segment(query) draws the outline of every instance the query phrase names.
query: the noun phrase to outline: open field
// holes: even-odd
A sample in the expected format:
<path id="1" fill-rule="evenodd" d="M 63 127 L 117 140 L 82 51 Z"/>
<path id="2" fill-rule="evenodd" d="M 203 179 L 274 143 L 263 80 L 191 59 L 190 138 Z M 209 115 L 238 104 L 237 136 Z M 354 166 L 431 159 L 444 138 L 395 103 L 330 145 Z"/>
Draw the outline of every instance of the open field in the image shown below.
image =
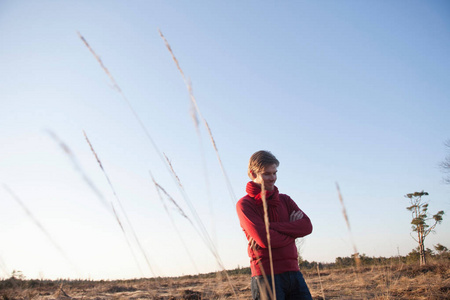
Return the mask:
<path id="1" fill-rule="evenodd" d="M 211 273 L 197 276 L 186 276 L 174 278 L 160 278 L 112 281 L 71 281 L 27 280 L 9 279 L 0 282 L 0 297 L 5 300 L 10 299 L 126 299 L 230 299 L 236 298 L 225 278 L 221 273 Z M 306 270 L 302 272 L 309 286 L 314 299 L 333 299 L 450 299 L 450 265 L 447 261 L 421 267 L 417 265 L 410 265 L 376 266 L 363 268 L 358 272 L 352 268 L 330 269 L 320 270 L 320 278 L 316 270 Z M 235 274 L 230 276 L 239 299 L 251 299 L 250 280 L 250 274 Z"/>

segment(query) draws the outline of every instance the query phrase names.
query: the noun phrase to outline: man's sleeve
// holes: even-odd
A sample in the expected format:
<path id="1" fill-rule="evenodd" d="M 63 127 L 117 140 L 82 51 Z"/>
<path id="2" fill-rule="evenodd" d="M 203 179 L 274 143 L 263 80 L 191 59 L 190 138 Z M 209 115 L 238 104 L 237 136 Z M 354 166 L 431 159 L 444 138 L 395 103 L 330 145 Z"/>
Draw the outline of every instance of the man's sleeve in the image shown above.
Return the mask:
<path id="1" fill-rule="evenodd" d="M 246 201 L 241 201 L 238 202 L 236 207 L 241 226 L 248 235 L 255 240 L 256 243 L 262 248 L 268 248 L 268 245 L 266 231 L 264 221 L 258 214 L 255 208 L 251 204 Z M 269 229 L 271 245 L 272 248 L 276 248 L 283 247 L 293 242 L 294 239 L 292 237 L 274 230 Z"/>
<path id="2" fill-rule="evenodd" d="M 293 222 L 288 221 L 286 222 L 274 222 L 270 223 L 270 229 L 289 236 L 295 238 L 303 237 L 310 234 L 312 231 L 312 224 L 308 216 L 303 211 L 303 218 Z M 289 197 L 287 197 L 287 206 L 289 211 L 289 215 L 294 211 L 298 211 L 300 210 L 294 201 Z"/>

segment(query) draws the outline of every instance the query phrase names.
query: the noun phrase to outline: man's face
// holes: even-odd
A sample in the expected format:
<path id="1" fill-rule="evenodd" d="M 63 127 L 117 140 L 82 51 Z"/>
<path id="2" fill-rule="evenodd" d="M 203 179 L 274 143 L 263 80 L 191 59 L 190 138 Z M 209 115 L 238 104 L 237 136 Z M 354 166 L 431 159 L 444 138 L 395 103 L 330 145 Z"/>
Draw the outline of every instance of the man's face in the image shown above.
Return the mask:
<path id="1" fill-rule="evenodd" d="M 277 179 L 277 166 L 278 165 L 275 164 L 267 166 L 261 171 L 259 172 L 252 172 L 253 181 L 261 186 L 264 182 L 264 188 L 269 191 L 271 191 L 274 189 L 275 183 Z"/>

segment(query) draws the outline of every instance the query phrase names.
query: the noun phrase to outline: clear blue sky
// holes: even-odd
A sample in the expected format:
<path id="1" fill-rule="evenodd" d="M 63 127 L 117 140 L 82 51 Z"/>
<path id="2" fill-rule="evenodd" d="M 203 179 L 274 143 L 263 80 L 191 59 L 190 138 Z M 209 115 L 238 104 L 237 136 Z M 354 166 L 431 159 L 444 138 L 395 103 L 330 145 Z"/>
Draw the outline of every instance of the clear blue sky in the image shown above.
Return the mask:
<path id="1" fill-rule="evenodd" d="M 77 30 L 84 36 L 115 78 L 161 151 L 169 157 L 199 216 L 215 244 L 226 268 L 249 265 L 245 238 L 239 226 L 234 204 L 245 192 L 247 162 L 253 152 L 263 149 L 272 151 L 281 161 L 277 185 L 282 193 L 289 194 L 312 219 L 314 231 L 304 242 L 301 251 L 305 260 L 330 262 L 339 256 L 351 256 L 353 249 L 334 183 L 339 182 L 350 220 L 353 239 L 359 252 L 372 256 L 406 255 L 416 244 L 410 236 L 410 218 L 404 194 L 424 190 L 429 192 L 430 213 L 443 210 L 450 214 L 450 186 L 444 184 L 438 165 L 448 153 L 443 143 L 450 138 L 450 4 L 446 1 L 190 1 L 11 1 L 0 1 L 0 182 L 13 191 L 51 238 L 46 235 L 5 188 L 0 188 L 0 277 L 9 277 L 13 270 L 21 270 L 27 278 L 81 278 L 106 279 L 189 274 L 219 270 L 218 264 L 189 222 L 167 202 L 171 219 L 164 209 L 149 175 L 149 171 L 192 219 L 189 209 L 166 168 L 125 103 L 95 59 L 77 35 Z M 205 127 L 200 125 L 200 142 L 190 115 L 189 94 L 157 29 L 163 31 L 191 84 L 200 109 L 210 126 L 236 198 L 231 198 Z M 112 202 L 124 224 L 136 262 L 111 210 L 106 208 L 47 131 L 53 132 L 70 147 L 84 173 L 108 203 Z M 149 269 L 135 241 L 116 200 L 83 135 L 83 130 L 87 133 L 148 256 L 153 273 Z M 443 223 L 425 241 L 429 249 L 438 242 L 450 248 L 450 225 L 445 214 Z"/>

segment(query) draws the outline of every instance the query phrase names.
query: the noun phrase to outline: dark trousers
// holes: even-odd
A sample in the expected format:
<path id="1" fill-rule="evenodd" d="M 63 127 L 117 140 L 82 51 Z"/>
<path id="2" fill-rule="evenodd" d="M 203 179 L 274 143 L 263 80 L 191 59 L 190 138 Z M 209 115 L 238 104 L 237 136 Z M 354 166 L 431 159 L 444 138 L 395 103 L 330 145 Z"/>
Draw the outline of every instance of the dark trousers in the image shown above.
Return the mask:
<path id="1" fill-rule="evenodd" d="M 276 300 L 291 300 L 304 299 L 313 300 L 302 274 L 300 271 L 292 271 L 274 275 L 275 282 Z M 272 288 L 272 280 L 271 276 L 266 276 L 269 286 L 268 288 L 263 276 L 254 276 L 251 280 L 251 286 L 252 296 L 254 300 L 268 300 L 273 299 Z"/>

